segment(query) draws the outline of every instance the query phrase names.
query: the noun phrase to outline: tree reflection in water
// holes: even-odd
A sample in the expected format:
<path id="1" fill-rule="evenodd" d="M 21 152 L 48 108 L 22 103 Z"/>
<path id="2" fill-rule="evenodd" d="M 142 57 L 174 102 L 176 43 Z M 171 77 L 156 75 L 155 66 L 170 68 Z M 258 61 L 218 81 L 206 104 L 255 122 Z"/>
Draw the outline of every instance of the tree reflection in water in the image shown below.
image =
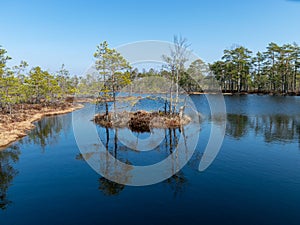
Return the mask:
<path id="1" fill-rule="evenodd" d="M 233 137 L 237 139 L 241 138 L 252 131 L 256 136 L 263 136 L 266 143 L 277 142 L 296 142 L 297 140 L 300 145 L 300 116 L 296 116 L 282 115 L 279 114 L 275 115 L 257 115 L 249 117 L 250 116 L 235 114 L 228 114 L 227 119 L 226 135 Z"/>
<path id="2" fill-rule="evenodd" d="M 39 121 L 35 123 L 35 129 L 34 129 L 28 134 L 28 138 L 24 139 L 29 143 L 32 143 L 41 146 L 42 150 L 45 150 L 45 146 L 53 144 L 58 143 L 59 137 L 62 131 L 68 132 L 72 123 L 71 118 L 69 115 L 64 115 L 60 116 L 46 117 Z"/>
<path id="3" fill-rule="evenodd" d="M 178 194 L 182 194 L 184 192 L 187 185 L 187 179 L 182 171 L 179 171 L 179 172 L 175 174 L 171 177 L 164 181 L 164 184 L 166 184 L 171 188 L 174 197 L 177 197 Z"/>
<path id="4" fill-rule="evenodd" d="M 118 140 L 118 128 L 115 129 L 101 128 L 99 135 L 102 142 L 106 149 L 106 153 L 101 154 L 97 153 L 97 145 L 92 152 L 80 154 L 76 156 L 76 159 L 81 160 L 88 160 L 95 154 L 99 155 L 101 163 L 100 168 L 101 172 L 106 176 L 99 179 L 99 189 L 103 194 L 108 196 L 117 195 L 125 188 L 125 185 L 119 184 L 104 177 L 112 177 L 116 180 L 122 180 L 123 184 L 131 178 L 128 172 L 132 169 L 132 164 L 139 164 L 148 165 L 152 164 L 151 155 L 158 161 L 162 158 L 168 157 L 170 154 L 172 159 L 172 164 L 171 169 L 175 175 L 166 180 L 164 183 L 168 185 L 173 192 L 175 197 L 179 193 L 183 192 L 187 180 L 182 172 L 175 173 L 179 167 L 178 151 L 176 149 L 181 133 L 183 133 L 183 129 L 165 129 L 165 139 L 155 148 L 152 151 L 145 153 L 129 149 Z M 121 166 L 115 163 L 116 159 L 125 163 L 129 166 Z M 115 159 L 111 160 L 108 156 L 108 154 L 112 155 Z M 151 162 L 145 162 L 148 158 Z M 128 132 L 132 132 L 129 129 Z M 150 154 L 148 155 L 142 155 L 144 154 Z"/>
<path id="5" fill-rule="evenodd" d="M 185 138 L 184 133 L 184 129 L 164 129 L 164 140 L 155 148 L 151 151 L 146 153 L 132 150 L 123 145 L 118 139 L 118 129 L 100 128 L 99 136 L 106 149 L 106 153 L 100 155 L 102 164 L 100 168 L 103 174 L 116 177 L 126 183 L 130 178 L 131 165 L 145 165 L 153 164 L 171 155 L 172 163 L 171 168 L 175 175 L 162 182 L 174 193 L 174 197 L 184 192 L 188 181 L 183 171 L 176 172 L 179 167 L 178 154 L 176 148 L 179 142 L 179 138 Z M 226 135 L 230 136 L 236 139 L 240 139 L 251 133 L 257 136 L 263 136 L 266 143 L 275 141 L 284 142 L 300 142 L 300 116 L 271 115 L 267 116 L 263 115 L 249 116 L 238 114 L 227 114 L 227 121 Z M 99 189 L 106 195 L 116 195 L 121 193 L 125 189 L 124 185 L 118 184 L 103 177 L 99 179 Z M 198 147 L 192 157 L 187 166 L 197 170 L 200 161 L 203 155 L 202 149 Z M 109 161 L 108 153 L 124 163 L 128 164 L 128 167 L 117 167 L 114 159 Z M 86 154 L 77 156 L 78 159 L 89 159 L 93 153 Z M 128 176 L 124 176 L 124 170 L 127 172 Z M 139 134 L 136 135 L 138 140 Z"/>
<path id="6" fill-rule="evenodd" d="M 7 205 L 11 203 L 11 201 L 7 199 L 7 192 L 14 178 L 19 172 L 12 166 L 19 160 L 20 151 L 19 144 L 22 145 L 23 143 L 39 145 L 44 150 L 46 146 L 58 142 L 58 139 L 62 131 L 68 132 L 70 128 L 71 124 L 71 117 L 68 115 L 64 115 L 61 116 L 46 117 L 39 121 L 35 123 L 35 128 L 29 133 L 27 137 L 18 141 L 19 145 L 13 145 L 9 147 L 4 150 L 0 150 L 0 209 L 6 209 Z"/>
<path id="7" fill-rule="evenodd" d="M 0 209 L 5 210 L 7 207 L 11 202 L 7 197 L 7 193 L 8 189 L 11 185 L 14 178 L 18 173 L 18 172 L 13 166 L 19 159 L 20 151 L 18 146 L 17 145 L 13 145 L 4 150 L 0 151 Z"/>
<path id="8" fill-rule="evenodd" d="M 103 177 L 102 176 L 99 180 L 99 189 L 104 195 L 111 196 L 118 195 L 125 187 L 125 185 L 119 184 L 109 180 Z"/>
<path id="9" fill-rule="evenodd" d="M 244 115 L 234 114 L 229 114 L 227 115 L 227 119 L 226 134 L 228 135 L 238 139 L 245 135 L 247 132 L 248 117 Z"/>

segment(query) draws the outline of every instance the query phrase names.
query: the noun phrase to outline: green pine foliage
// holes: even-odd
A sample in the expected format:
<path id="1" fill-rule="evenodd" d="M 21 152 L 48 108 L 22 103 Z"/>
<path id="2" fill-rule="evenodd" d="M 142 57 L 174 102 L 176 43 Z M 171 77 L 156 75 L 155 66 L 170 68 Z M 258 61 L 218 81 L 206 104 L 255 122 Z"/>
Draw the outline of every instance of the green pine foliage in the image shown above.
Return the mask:
<path id="1" fill-rule="evenodd" d="M 189 92 L 200 91 L 207 88 L 204 86 L 210 82 L 211 78 L 215 78 L 219 83 L 223 92 L 283 93 L 300 93 L 300 48 L 296 43 L 279 45 L 272 42 L 266 47 L 265 51 L 254 53 L 245 47 L 241 46 L 236 46 L 233 48 L 224 50 L 223 58 L 211 64 L 207 64 L 199 59 L 191 63 L 186 70 L 183 65 L 177 71 L 175 77 L 172 69 L 163 69 L 159 71 L 152 69 L 148 71 L 144 70 L 140 72 L 136 69 L 132 69 L 130 65 L 122 55 L 114 49 L 110 48 L 105 40 L 97 46 L 94 56 L 96 73 L 87 75 L 82 77 L 71 76 L 69 72 L 64 65 L 55 73 L 51 73 L 38 66 L 28 69 L 28 65 L 24 60 L 17 66 L 9 67 L 8 63 L 11 57 L 7 55 L 7 50 L 0 46 L 0 109 L 10 113 L 14 105 L 25 103 L 31 104 L 36 103 L 51 104 L 63 101 L 68 97 L 77 94 L 83 96 L 91 96 L 98 97 L 100 93 L 104 98 L 111 98 L 115 99 L 116 92 L 122 88 L 131 84 L 132 80 L 147 77 L 151 77 L 155 80 L 162 78 L 172 79 L 175 85 L 178 81 L 179 86 Z M 159 90 L 160 87 L 156 87 L 160 82 L 154 82 L 153 88 Z M 141 89 L 150 87 L 143 87 L 141 83 Z"/>
<path id="2" fill-rule="evenodd" d="M 286 94 L 290 92 L 300 92 L 300 48 L 296 43 L 290 44 L 285 44 L 280 46 L 275 43 L 270 43 L 264 52 L 258 52 L 252 56 L 252 52 L 246 48 L 242 46 L 231 49 L 224 50 L 224 54 L 222 60 L 212 63 L 210 67 L 214 74 L 216 79 L 219 81 L 223 91 L 228 92 L 264 92 L 281 93 Z"/>
<path id="3" fill-rule="evenodd" d="M 67 97 L 77 92 L 78 79 L 76 76 L 72 77 L 70 75 L 63 65 L 61 69 L 55 74 L 46 71 L 39 67 L 34 67 L 27 72 L 28 65 L 25 61 L 21 61 L 20 65 L 14 66 L 12 68 L 8 67 L 7 62 L 12 58 L 7 55 L 7 51 L 0 46 L 0 110 L 11 113 L 13 106 L 17 104 L 27 103 L 28 104 L 39 103 L 48 104 L 48 105 L 62 101 Z"/>

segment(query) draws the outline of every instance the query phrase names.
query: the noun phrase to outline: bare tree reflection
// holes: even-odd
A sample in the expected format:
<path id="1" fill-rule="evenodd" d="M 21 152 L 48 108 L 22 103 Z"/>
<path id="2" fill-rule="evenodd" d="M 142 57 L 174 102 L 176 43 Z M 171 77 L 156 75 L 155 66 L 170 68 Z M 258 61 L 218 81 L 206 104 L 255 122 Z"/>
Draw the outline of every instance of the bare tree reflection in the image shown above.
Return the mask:
<path id="1" fill-rule="evenodd" d="M 105 195 L 110 196 L 119 194 L 124 190 L 125 186 L 119 183 L 130 183 L 132 166 L 131 161 L 139 160 L 143 157 L 143 163 L 147 166 L 147 159 L 151 160 L 151 154 L 160 155 L 162 159 L 171 155 L 171 168 L 174 175 L 165 181 L 164 183 L 171 187 L 171 189 L 174 193 L 174 196 L 184 191 L 187 180 L 182 172 L 175 173 L 179 170 L 181 159 L 188 157 L 183 154 L 188 154 L 188 150 L 180 149 L 184 152 L 178 152 L 177 146 L 179 142 L 179 138 L 182 138 L 182 132 L 184 132 L 183 128 L 171 129 L 165 129 L 164 140 L 155 148 L 149 152 L 141 152 L 129 149 L 118 141 L 118 129 L 107 128 L 99 127 L 98 133 L 106 151 L 98 151 L 99 146 L 90 147 L 89 151 L 80 154 L 76 156 L 76 159 L 81 160 L 93 161 L 97 158 L 100 159 L 99 170 L 103 176 L 99 180 L 99 190 Z M 124 163 L 122 164 L 115 162 L 118 160 Z M 121 181 L 117 183 L 113 181 Z"/>
<path id="2" fill-rule="evenodd" d="M 130 178 L 129 171 L 133 168 L 131 167 L 129 159 L 123 158 L 118 153 L 119 151 L 123 151 L 118 148 L 118 141 L 119 143 L 118 136 L 118 129 L 109 129 L 105 128 L 105 132 L 106 136 L 105 144 L 106 152 L 104 153 L 101 152 L 99 155 L 101 163 L 100 162 L 100 167 L 99 169 L 104 176 L 105 177 L 110 178 L 112 179 L 110 180 L 116 180 L 121 182 L 119 183 L 127 183 Z M 104 177 L 101 181 L 102 182 L 100 186 L 103 187 L 111 188 L 112 187 L 113 189 L 119 187 L 120 191 L 125 187 L 121 188 L 120 188 L 119 184 L 116 183 L 108 180 L 104 181 Z M 117 159 L 126 163 L 122 164 L 117 163 Z M 114 133 L 112 136 L 110 133 L 110 131 Z M 109 154 L 113 156 L 114 157 L 109 157 Z M 107 193 L 111 192 L 107 189 Z M 104 193 L 106 193 L 105 190 Z"/>
<path id="3" fill-rule="evenodd" d="M 188 179 L 187 181 L 187 179 L 182 171 L 179 171 L 179 172 L 175 174 L 171 177 L 164 181 L 164 184 L 167 184 L 171 189 L 173 193 L 173 196 L 176 197 L 180 194 L 183 194 L 187 186 Z"/>

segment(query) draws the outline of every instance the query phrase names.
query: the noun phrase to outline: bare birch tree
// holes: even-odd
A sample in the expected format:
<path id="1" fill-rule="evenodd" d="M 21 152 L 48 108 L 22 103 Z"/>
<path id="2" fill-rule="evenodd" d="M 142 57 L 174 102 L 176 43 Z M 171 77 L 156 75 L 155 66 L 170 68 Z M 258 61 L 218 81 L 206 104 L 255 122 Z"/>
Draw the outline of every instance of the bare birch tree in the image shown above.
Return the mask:
<path id="1" fill-rule="evenodd" d="M 170 96 L 169 112 L 171 114 L 175 112 L 179 101 L 179 82 L 181 75 L 184 71 L 185 70 L 184 65 L 188 60 L 189 54 L 188 47 L 190 46 L 187 41 L 187 39 L 180 36 L 179 37 L 175 35 L 173 40 L 174 46 L 170 50 L 170 55 L 163 55 L 162 57 L 165 62 L 166 62 L 167 66 L 171 72 Z M 173 106 L 173 86 L 175 83 L 175 101 Z"/>

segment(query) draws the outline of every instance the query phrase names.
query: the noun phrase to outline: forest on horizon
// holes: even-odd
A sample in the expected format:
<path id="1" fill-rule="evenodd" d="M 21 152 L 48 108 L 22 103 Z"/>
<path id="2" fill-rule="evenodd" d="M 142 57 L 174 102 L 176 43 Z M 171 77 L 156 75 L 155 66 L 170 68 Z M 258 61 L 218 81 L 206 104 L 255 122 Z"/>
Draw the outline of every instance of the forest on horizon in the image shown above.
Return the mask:
<path id="1" fill-rule="evenodd" d="M 255 53 L 243 46 L 236 46 L 230 49 L 225 49 L 223 53 L 223 57 L 218 61 L 208 64 L 199 59 L 191 63 L 187 69 L 182 66 L 178 69 L 177 78 L 172 71 L 175 67 L 164 67 L 160 70 L 152 69 L 140 71 L 136 68 L 132 68 L 130 64 L 114 49 L 106 48 L 116 54 L 125 66 L 123 67 L 110 67 L 117 69 L 112 70 L 115 79 L 112 83 L 109 78 L 103 83 L 103 77 L 107 71 L 98 68 L 98 74 L 87 74 L 83 76 L 71 75 L 64 65 L 55 73 L 44 70 L 39 66 L 35 66 L 30 69 L 28 63 L 23 61 L 18 65 L 9 68 L 7 64 L 11 57 L 7 54 L 7 50 L 0 46 L 0 108 L 3 110 L 9 110 L 13 105 L 23 103 L 39 103 L 44 102 L 49 104 L 63 100 L 67 97 L 75 94 L 75 93 L 83 96 L 94 95 L 102 91 L 107 92 L 115 92 L 126 85 L 130 84 L 133 80 L 144 77 L 164 77 L 173 81 L 187 92 L 200 92 L 204 89 L 198 84 L 204 84 L 212 80 L 217 80 L 221 90 L 224 92 L 237 93 L 245 92 L 252 93 L 261 93 L 290 94 L 295 95 L 300 93 L 300 48 L 296 43 L 280 45 L 272 42 L 267 46 L 265 50 Z M 94 56 L 97 59 L 97 50 Z"/>

